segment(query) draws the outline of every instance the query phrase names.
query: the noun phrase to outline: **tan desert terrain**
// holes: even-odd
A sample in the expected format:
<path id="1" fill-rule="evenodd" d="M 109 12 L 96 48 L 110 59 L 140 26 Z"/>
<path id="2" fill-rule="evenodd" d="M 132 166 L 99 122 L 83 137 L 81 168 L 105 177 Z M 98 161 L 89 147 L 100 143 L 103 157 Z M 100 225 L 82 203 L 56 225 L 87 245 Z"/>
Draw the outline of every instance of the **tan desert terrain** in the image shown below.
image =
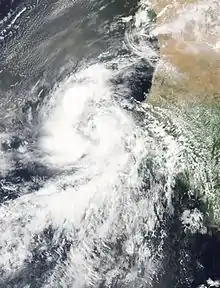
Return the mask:
<path id="1" fill-rule="evenodd" d="M 209 103 L 211 102 L 220 103 L 220 1 L 210 0 L 203 1 L 187 0 L 152 0 L 153 8 L 157 14 L 157 20 L 155 33 L 158 37 L 160 46 L 160 55 L 161 59 L 156 71 L 150 99 L 154 102 L 163 100 L 171 102 L 204 103 Z"/>

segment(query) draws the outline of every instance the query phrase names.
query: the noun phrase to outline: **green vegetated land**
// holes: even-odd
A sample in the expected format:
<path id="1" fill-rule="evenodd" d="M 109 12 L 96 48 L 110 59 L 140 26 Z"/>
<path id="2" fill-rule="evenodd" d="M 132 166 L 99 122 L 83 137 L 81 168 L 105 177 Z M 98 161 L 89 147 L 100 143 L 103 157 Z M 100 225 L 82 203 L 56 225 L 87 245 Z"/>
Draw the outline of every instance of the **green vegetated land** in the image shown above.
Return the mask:
<path id="1" fill-rule="evenodd" d="M 214 100 L 214 96 L 210 95 L 211 101 L 206 101 L 202 102 L 198 95 L 191 93 L 182 87 L 171 85 L 161 84 L 155 82 L 150 93 L 148 100 L 153 106 L 161 108 L 164 112 L 165 118 L 170 119 L 169 125 L 166 125 L 166 119 L 162 120 L 165 124 L 165 129 L 168 134 L 174 136 L 181 150 L 181 154 L 184 159 L 184 172 L 181 177 L 188 188 L 188 193 L 194 195 L 198 201 L 203 203 L 201 209 L 204 215 L 205 226 L 212 227 L 220 229 L 220 152 L 220 103 Z M 208 99 L 209 95 L 205 95 L 204 99 Z M 160 81 L 158 78 L 153 81 Z"/>
<path id="2" fill-rule="evenodd" d="M 162 65 L 157 65 L 151 90 L 148 97 L 148 103 L 154 107 L 158 107 L 162 111 L 160 122 L 168 134 L 173 136 L 177 141 L 181 154 L 181 160 L 184 164 L 183 172 L 180 177 L 185 189 L 197 199 L 202 204 L 201 209 L 203 213 L 205 224 L 207 227 L 220 229 L 220 160 L 220 68 L 220 53 L 212 48 L 213 43 L 218 40 L 209 36 L 201 30 L 201 34 L 202 44 L 197 42 L 196 33 L 193 34 L 194 28 L 199 32 L 199 27 L 192 27 L 185 25 L 179 37 L 173 37 L 171 33 L 158 35 L 159 52 Z M 153 0 L 153 8 L 160 17 L 154 16 L 156 19 L 156 27 L 161 27 L 165 24 L 181 20 L 182 22 L 181 14 L 187 7 L 192 8 L 191 4 L 196 5 L 196 0 L 179 0 L 175 1 L 176 5 L 166 5 L 174 3 L 171 1 Z M 213 10 L 213 22 L 219 17 L 214 8 Z M 193 47 L 196 53 L 189 49 Z M 203 50 L 201 45 L 205 45 Z"/>

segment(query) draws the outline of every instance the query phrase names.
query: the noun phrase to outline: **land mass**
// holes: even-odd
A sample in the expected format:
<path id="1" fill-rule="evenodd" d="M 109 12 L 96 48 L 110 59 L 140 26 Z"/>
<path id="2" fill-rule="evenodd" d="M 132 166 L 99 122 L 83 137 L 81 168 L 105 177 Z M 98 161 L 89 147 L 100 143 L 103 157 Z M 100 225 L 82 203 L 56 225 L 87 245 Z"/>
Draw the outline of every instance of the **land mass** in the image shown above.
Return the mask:
<path id="1" fill-rule="evenodd" d="M 161 0 L 153 0 L 153 8 L 157 15 L 156 27 L 154 32 L 158 38 L 160 50 L 160 61 L 156 69 L 149 100 L 154 103 L 166 104 L 175 103 L 220 103 L 220 46 L 219 35 L 220 17 L 218 13 L 220 7 L 220 3 L 208 1 L 204 2 L 180 0 L 173 2 Z"/>

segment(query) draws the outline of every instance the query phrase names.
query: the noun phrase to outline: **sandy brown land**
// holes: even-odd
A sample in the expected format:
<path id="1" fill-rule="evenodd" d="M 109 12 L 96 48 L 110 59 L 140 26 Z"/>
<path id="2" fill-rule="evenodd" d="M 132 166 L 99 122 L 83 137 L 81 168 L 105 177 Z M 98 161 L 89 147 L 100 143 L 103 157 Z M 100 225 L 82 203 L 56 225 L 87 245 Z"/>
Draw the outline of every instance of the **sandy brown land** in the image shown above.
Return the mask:
<path id="1" fill-rule="evenodd" d="M 161 62 L 158 66 L 155 74 L 154 83 L 151 93 L 151 100 L 154 101 L 166 99 L 173 102 L 188 102 L 186 103 L 197 102 L 207 103 L 214 102 L 220 102 L 220 2 L 211 1 L 201 2 L 193 0 L 179 0 L 175 1 L 169 0 L 153 0 L 153 8 L 157 14 L 157 25 L 156 29 L 160 45 L 160 50 Z"/>

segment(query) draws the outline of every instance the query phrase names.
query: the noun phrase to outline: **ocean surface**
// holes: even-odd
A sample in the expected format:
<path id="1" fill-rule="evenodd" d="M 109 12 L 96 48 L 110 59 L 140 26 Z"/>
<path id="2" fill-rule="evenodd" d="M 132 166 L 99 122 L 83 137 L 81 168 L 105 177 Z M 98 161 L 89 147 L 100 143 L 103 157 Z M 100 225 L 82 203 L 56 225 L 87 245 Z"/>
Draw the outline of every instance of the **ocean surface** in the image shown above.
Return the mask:
<path id="1" fill-rule="evenodd" d="M 195 188 L 189 185 L 185 172 L 189 161 L 184 154 L 194 139 L 184 140 L 181 136 L 180 122 L 176 123 L 172 111 L 151 104 L 148 100 L 155 73 L 161 63 L 163 49 L 160 35 L 165 35 L 156 26 L 156 11 L 149 1 L 115 0 L 41 0 L 13 1 L 0 0 L 0 225 L 0 288 L 144 288 L 152 287 L 157 288 L 220 287 L 220 240 L 218 230 L 209 227 L 205 221 L 206 207 L 203 201 L 196 198 Z"/>

